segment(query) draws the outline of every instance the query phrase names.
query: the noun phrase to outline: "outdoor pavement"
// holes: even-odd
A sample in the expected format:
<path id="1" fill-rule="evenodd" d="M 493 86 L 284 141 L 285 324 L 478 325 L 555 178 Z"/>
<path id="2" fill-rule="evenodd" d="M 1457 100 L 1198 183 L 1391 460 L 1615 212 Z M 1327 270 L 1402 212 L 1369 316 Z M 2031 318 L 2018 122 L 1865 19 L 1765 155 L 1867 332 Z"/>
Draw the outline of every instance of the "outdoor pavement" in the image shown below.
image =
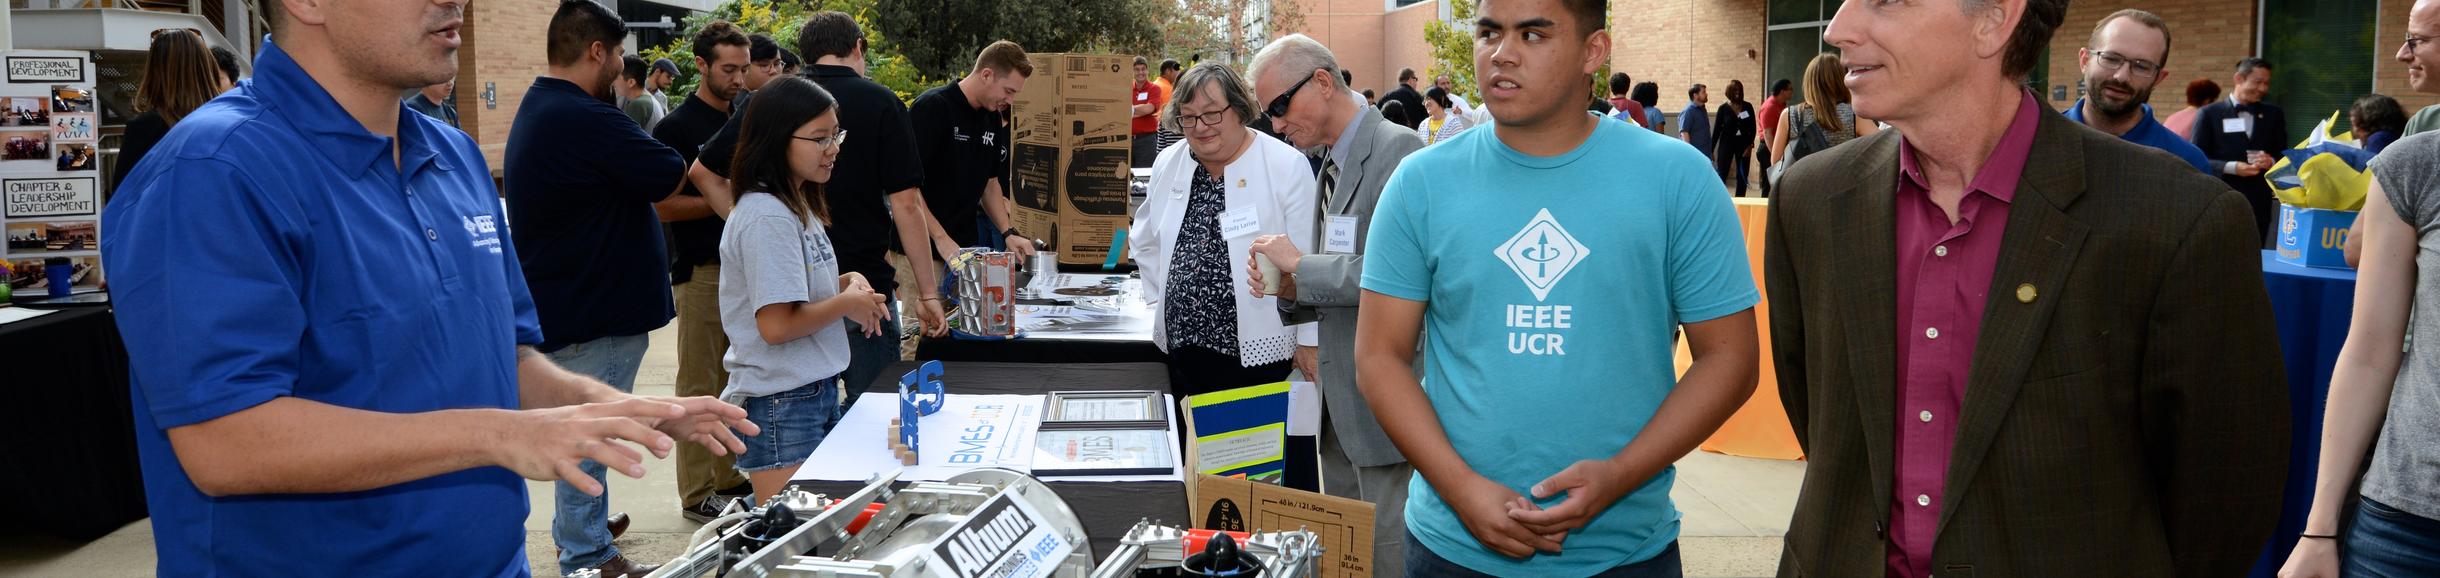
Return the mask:
<path id="1" fill-rule="evenodd" d="M 1804 463 L 1732 457 L 1697 451 L 1678 463 L 1676 485 L 1671 494 L 1682 513 L 1681 552 L 1689 578 L 1772 576 L 1803 473 Z M 103 538 L 83 544 L 39 540 L 0 545 L 0 576 L 63 577 L 148 577 L 156 575 L 149 520 L 135 522 Z M 677 556 L 698 525 L 678 514 L 675 479 L 668 460 L 647 463 L 648 475 L 640 480 L 613 474 L 609 482 L 612 511 L 625 511 L 632 517 L 630 530 L 614 544 L 628 557 L 642 563 L 661 563 Z M 556 554 L 549 532 L 553 506 L 552 483 L 529 483 L 530 507 L 526 550 L 536 576 L 558 576 Z M 653 332 L 651 347 L 637 379 L 638 393 L 672 395 L 676 362 L 674 328 Z"/>

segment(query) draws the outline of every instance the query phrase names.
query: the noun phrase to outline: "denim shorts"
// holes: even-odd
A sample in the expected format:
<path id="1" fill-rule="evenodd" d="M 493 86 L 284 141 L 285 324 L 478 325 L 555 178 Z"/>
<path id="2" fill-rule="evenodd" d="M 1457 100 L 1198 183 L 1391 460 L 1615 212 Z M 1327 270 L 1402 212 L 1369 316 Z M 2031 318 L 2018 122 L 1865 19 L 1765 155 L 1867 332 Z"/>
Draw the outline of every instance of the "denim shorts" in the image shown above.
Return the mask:
<path id="1" fill-rule="evenodd" d="M 2360 501 L 2351 527 L 2340 550 L 2342 557 L 2341 575 L 2351 578 L 2378 578 L 2430 576 L 2434 568 L 2440 568 L 2440 521 L 2424 518 L 2364 496 Z"/>
<path id="2" fill-rule="evenodd" d="M 831 377 L 773 395 L 746 398 L 743 406 L 750 420 L 762 430 L 755 436 L 739 436 L 748 449 L 735 459 L 735 469 L 748 474 L 801 464 L 809 457 L 843 415 L 843 408 L 838 402 L 838 379 Z"/>

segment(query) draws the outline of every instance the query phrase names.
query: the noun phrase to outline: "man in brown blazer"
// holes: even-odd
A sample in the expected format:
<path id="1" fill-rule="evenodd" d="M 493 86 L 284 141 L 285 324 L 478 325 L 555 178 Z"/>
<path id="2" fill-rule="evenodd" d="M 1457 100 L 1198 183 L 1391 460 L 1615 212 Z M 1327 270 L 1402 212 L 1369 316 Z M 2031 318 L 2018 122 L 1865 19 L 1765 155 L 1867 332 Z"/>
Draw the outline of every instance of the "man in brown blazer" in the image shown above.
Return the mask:
<path id="1" fill-rule="evenodd" d="M 2261 277 L 2252 213 L 2243 197 L 2173 156 L 2090 130 L 2053 112 L 2021 85 L 2065 12 L 2066 0 L 1989 0 L 1845 4 L 1824 35 L 1841 50 L 1856 114 L 1898 127 L 1809 156 L 1787 172 L 1768 218 L 1766 265 L 1774 359 L 1785 407 L 1810 463 L 1786 541 L 1780 576 L 1943 577 L 2238 576 L 2255 560 L 2277 520 L 2288 455 L 2289 413 L 2272 313 Z"/>

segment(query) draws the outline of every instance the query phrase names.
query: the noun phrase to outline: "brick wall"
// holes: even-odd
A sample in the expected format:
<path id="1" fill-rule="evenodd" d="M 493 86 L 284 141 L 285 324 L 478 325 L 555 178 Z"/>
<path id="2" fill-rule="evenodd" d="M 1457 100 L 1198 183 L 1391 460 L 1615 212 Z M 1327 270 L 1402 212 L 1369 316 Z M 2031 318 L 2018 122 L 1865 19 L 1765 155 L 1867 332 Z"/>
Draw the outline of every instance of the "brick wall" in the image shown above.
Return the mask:
<path id="1" fill-rule="evenodd" d="M 1726 101 L 1724 89 L 1730 79 L 1743 81 L 1749 101 L 1759 102 L 1766 88 L 1763 84 L 1767 3 L 1763 0 L 1668 0 L 1632 3 L 1613 0 L 1610 15 L 1612 42 L 1611 71 L 1627 73 L 1636 83 L 1655 82 L 1660 86 L 1659 104 L 1673 118 L 1688 103 L 1686 89 L 1697 82 L 1709 86 L 1711 107 Z"/>
<path id="2" fill-rule="evenodd" d="M 500 168 L 507 138 L 519 104 L 534 78 L 544 73 L 547 63 L 545 33 L 557 4 L 550 0 L 489 0 L 470 4 L 462 36 L 457 106 L 463 127 L 479 142 L 491 167 Z M 486 82 L 495 84 L 497 108 L 487 109 L 481 96 Z"/>
<path id="3" fill-rule="evenodd" d="M 1428 89 L 1435 73 L 1433 65 L 1432 48 L 1424 35 L 1427 24 L 1438 20 L 1440 12 L 1439 1 L 1418 3 L 1400 8 L 1385 15 L 1382 28 L 1384 35 L 1379 80 L 1377 84 L 1366 85 L 1363 78 L 1358 79 L 1359 88 L 1371 87 L 1381 94 L 1396 88 L 1396 72 L 1402 68 L 1413 68 L 1422 79 L 1422 89 Z M 1472 88 L 1461 91 L 1472 94 Z"/>
<path id="4" fill-rule="evenodd" d="M 1424 38 L 1424 25 L 1438 17 L 1439 2 L 1431 0 L 1386 11 L 1382 0 L 1299 0 L 1304 11 L 1304 25 L 1301 30 L 1283 30 L 1280 34 L 1303 33 L 1330 48 L 1340 66 L 1353 74 L 1353 89 L 1371 89 L 1383 94 L 1396 86 L 1397 70 L 1413 67 L 1419 74 L 1428 76 L 1431 62 L 1429 45 Z"/>

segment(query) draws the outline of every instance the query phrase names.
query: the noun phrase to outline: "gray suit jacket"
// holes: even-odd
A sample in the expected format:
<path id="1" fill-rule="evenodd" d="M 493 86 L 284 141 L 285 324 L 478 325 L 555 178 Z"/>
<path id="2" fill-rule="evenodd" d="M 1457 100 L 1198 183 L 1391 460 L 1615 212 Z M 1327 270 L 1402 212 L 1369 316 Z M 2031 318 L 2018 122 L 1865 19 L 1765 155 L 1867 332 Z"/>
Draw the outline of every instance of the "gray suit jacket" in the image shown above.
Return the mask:
<path id="1" fill-rule="evenodd" d="M 2045 109 L 2008 216 L 1956 427 L 1931 562 L 1939 577 L 2238 577 L 2253 563 L 2278 519 L 2289 459 L 2290 400 L 2249 208 L 2244 198 L 2172 155 L 2095 131 Z M 1783 405 L 1809 463 L 1789 528 L 1779 574 L 1783 577 L 1883 576 L 1896 456 L 1896 249 L 1894 240 L 1900 135 L 1891 130 L 1831 148 L 1791 166 L 1771 203 L 1764 250 L 1772 348 Z"/>
<path id="2" fill-rule="evenodd" d="M 1317 250 L 1327 229 L 1317 225 L 1316 245 L 1299 261 L 1293 317 L 1317 314 L 1320 325 L 1319 366 L 1322 396 L 1329 421 L 1353 464 L 1360 467 L 1391 465 L 1405 461 L 1380 426 L 1356 385 L 1353 357 L 1363 260 L 1362 253 L 1372 214 L 1387 181 L 1403 159 L 1424 146 L 1415 133 L 1385 119 L 1376 108 L 1362 106 L 1346 164 L 1340 167 L 1335 196 L 1323 210 L 1330 215 L 1351 215 L 1357 217 L 1356 254 L 1326 254 Z"/>

